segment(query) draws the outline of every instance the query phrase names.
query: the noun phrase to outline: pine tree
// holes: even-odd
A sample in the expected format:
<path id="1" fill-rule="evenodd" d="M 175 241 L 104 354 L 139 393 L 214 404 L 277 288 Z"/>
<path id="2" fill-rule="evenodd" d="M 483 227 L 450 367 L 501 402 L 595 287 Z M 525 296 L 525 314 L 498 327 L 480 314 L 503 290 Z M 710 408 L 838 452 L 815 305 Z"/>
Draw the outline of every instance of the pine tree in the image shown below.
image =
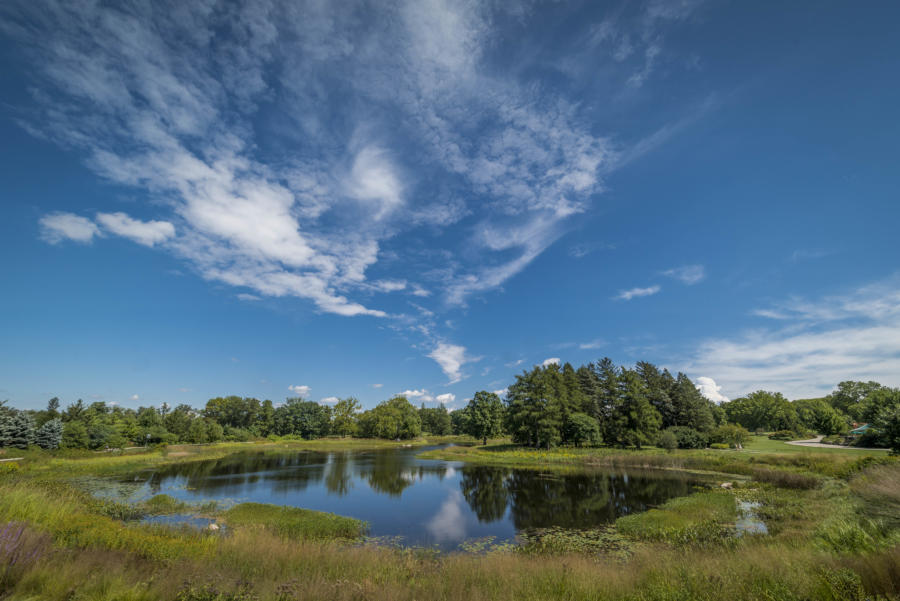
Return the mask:
<path id="1" fill-rule="evenodd" d="M 622 369 L 619 379 L 620 394 L 607 428 L 608 436 L 607 441 L 623 447 L 628 446 L 634 446 L 639 449 L 644 444 L 648 444 L 656 440 L 661 420 L 658 412 L 650 403 L 646 394 L 646 388 L 637 373 L 630 370 Z"/>
<path id="2" fill-rule="evenodd" d="M 63 426 L 62 421 L 58 418 L 54 418 L 44 423 L 37 431 L 35 437 L 35 443 L 43 449 L 52 450 L 58 449 L 61 443 L 62 438 Z"/>
<path id="3" fill-rule="evenodd" d="M 7 427 L 7 441 L 6 446 L 21 448 L 23 449 L 34 443 L 34 439 L 35 431 L 33 418 L 28 414 L 22 411 L 14 411 L 11 415 L 10 423 Z"/>

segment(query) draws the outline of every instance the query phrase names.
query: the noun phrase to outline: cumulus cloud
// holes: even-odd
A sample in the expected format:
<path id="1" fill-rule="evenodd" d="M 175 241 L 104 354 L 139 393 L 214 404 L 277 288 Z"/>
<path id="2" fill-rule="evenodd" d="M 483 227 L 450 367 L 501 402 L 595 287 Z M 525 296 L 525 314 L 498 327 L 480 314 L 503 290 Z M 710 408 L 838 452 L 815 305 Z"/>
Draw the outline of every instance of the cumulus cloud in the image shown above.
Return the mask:
<path id="1" fill-rule="evenodd" d="M 308 385 L 289 385 L 288 390 L 293 393 L 300 397 L 306 397 L 310 393 L 311 389 Z"/>
<path id="2" fill-rule="evenodd" d="M 334 396 L 328 396 L 330 397 L 325 397 L 319 400 L 319 403 L 324 404 L 335 404 L 341 400 L 338 397 Z"/>
<path id="3" fill-rule="evenodd" d="M 551 357 L 553 358 L 548 358 L 543 361 L 542 364 L 543 367 L 546 367 L 550 365 L 560 365 L 560 358 L 556 357 Z"/>
<path id="4" fill-rule="evenodd" d="M 175 228 L 171 223 L 164 221 L 149 221 L 145 222 L 134 219 L 122 212 L 114 213 L 98 213 L 96 217 L 97 222 L 109 232 L 132 240 L 140 244 L 151 247 L 167 240 L 175 235 Z"/>
<path id="5" fill-rule="evenodd" d="M 720 403 L 729 401 L 728 397 L 721 394 L 722 387 L 716 384 L 714 379 L 707 377 L 698 377 L 696 380 L 696 387 L 704 397 L 716 403 Z"/>
<path id="6" fill-rule="evenodd" d="M 99 235 L 99 231 L 97 227 L 91 220 L 71 213 L 58 212 L 42 216 L 39 221 L 42 239 L 51 244 L 56 244 L 65 240 L 70 240 L 82 243 L 88 243 L 92 241 L 94 236 Z"/>
<path id="7" fill-rule="evenodd" d="M 130 400 L 135 401 L 139 400 L 139 398 L 140 398 L 138 394 L 133 394 L 130 398 Z"/>
<path id="8" fill-rule="evenodd" d="M 502 398 L 506 396 L 508 392 L 508 388 L 501 388 L 503 389 L 494 390 L 493 393 Z"/>
<path id="9" fill-rule="evenodd" d="M 436 399 L 438 403 L 445 404 L 450 404 L 454 402 L 456 398 L 456 395 L 452 393 L 446 393 L 437 395 Z"/>
<path id="10" fill-rule="evenodd" d="M 429 402 L 434 401 L 434 396 L 425 389 L 408 389 L 398 394 L 404 397 L 411 401 L 416 401 Z"/>
<path id="11" fill-rule="evenodd" d="M 461 370 L 463 365 L 477 360 L 466 356 L 466 349 L 464 346 L 456 345 L 440 341 L 428 356 L 438 363 L 445 375 L 450 379 L 450 383 L 455 383 L 460 381 L 463 377 Z"/>
<path id="12" fill-rule="evenodd" d="M 654 285 L 649 287 L 643 288 L 638 287 L 622 291 L 615 297 L 618 299 L 627 301 L 637 297 L 641 297 L 650 296 L 658 293 L 662 288 L 658 285 Z"/>
<path id="13" fill-rule="evenodd" d="M 702 265 L 685 265 L 683 266 L 670 269 L 663 272 L 663 275 L 678 280 L 687 285 L 693 285 L 699 282 L 706 278 L 705 267 Z"/>
<path id="14" fill-rule="evenodd" d="M 383 387 L 384 386 L 383 383 L 374 383 L 376 384 L 372 384 L 372 387 L 376 389 L 379 389 Z"/>
<path id="15" fill-rule="evenodd" d="M 827 394 L 842 380 L 875 380 L 892 387 L 900 384 L 900 279 L 896 277 L 843 294 L 816 299 L 794 298 L 757 313 L 774 322 L 774 326 L 755 329 L 730 338 L 715 338 L 702 342 L 685 372 L 715 374 L 715 380 L 731 398 L 759 389 L 778 390 L 792 398 L 806 398 Z"/>

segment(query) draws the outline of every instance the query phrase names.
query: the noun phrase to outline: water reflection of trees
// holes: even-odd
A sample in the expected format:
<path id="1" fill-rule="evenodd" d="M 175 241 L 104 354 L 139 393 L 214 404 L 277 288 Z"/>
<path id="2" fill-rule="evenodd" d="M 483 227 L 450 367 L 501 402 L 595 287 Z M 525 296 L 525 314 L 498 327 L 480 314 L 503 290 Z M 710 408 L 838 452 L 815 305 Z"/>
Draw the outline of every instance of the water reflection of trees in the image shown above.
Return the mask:
<path id="1" fill-rule="evenodd" d="M 439 464 L 423 464 L 416 460 L 413 452 L 381 451 L 364 453 L 344 452 L 322 453 L 304 451 L 295 453 L 240 453 L 214 460 L 177 464 L 155 471 L 148 476 L 147 484 L 152 494 L 158 494 L 166 482 L 176 478 L 180 486 L 218 496 L 239 493 L 241 489 L 265 482 L 276 492 L 285 493 L 302 491 L 315 484 L 322 483 L 330 494 L 343 496 L 349 493 L 356 479 L 365 480 L 374 491 L 399 497 L 405 489 L 428 475 L 444 478 L 449 468 Z"/>
<path id="2" fill-rule="evenodd" d="M 376 452 L 370 455 L 371 460 L 366 462 L 361 469 L 361 474 L 367 481 L 373 490 L 393 496 L 400 496 L 404 490 L 423 478 L 427 475 L 434 475 L 441 479 L 445 476 L 448 468 L 440 464 L 431 465 L 418 462 L 412 453 Z"/>
<path id="3" fill-rule="evenodd" d="M 688 494 L 690 483 L 678 478 L 604 473 L 596 474 L 551 474 L 525 470 L 510 470 L 492 467 L 469 467 L 463 471 L 460 484 L 463 495 L 480 522 L 489 522 L 502 519 L 508 505 L 513 523 L 517 529 L 557 526 L 571 528 L 584 528 L 611 522 L 623 515 L 645 510 L 672 497 Z"/>

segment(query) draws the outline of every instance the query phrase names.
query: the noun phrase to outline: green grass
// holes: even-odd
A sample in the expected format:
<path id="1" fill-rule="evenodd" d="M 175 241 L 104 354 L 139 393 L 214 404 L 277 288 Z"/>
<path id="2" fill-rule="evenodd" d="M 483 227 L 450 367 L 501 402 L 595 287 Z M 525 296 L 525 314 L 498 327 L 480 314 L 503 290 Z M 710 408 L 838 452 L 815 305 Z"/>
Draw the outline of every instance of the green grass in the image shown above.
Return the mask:
<path id="1" fill-rule="evenodd" d="M 611 449 L 562 449 L 534 451 L 503 445 L 450 448 L 445 455 L 472 461 L 544 469 L 622 468 L 628 471 L 645 467 L 706 470 L 736 484 L 734 490 L 706 489 L 639 514 L 620 518 L 613 526 L 588 532 L 545 531 L 522 547 L 471 545 L 477 553 L 445 554 L 362 545 L 354 540 L 362 530 L 358 521 L 319 512 L 257 504 L 236 505 L 220 516 L 229 526 L 220 534 L 144 525 L 130 520 L 144 511 L 181 511 L 181 503 L 161 495 L 138 507 L 96 499 L 72 483 L 88 476 L 113 477 L 170 463 L 208 459 L 253 447 L 272 452 L 300 448 L 331 450 L 364 447 L 365 443 L 338 440 L 182 447 L 112 456 L 104 454 L 43 454 L 29 452 L 18 471 L 0 474 L 0 531 L 11 521 L 21 533 L 14 547 L 0 540 L 0 598 L 57 600 L 72 599 L 150 601 L 250 600 L 363 599 L 470 601 L 532 601 L 552 599 L 604 601 L 823 600 L 900 599 L 900 541 L 897 537 L 900 502 L 900 465 L 895 458 L 855 451 L 807 450 L 761 451 L 622 451 Z M 759 513 L 771 535 L 734 538 L 731 533 L 736 513 L 735 498 L 760 502 Z M 24 550 L 14 565 L 8 560 L 17 549 Z M 814 479 L 814 487 L 796 484 Z"/>
<path id="2" fill-rule="evenodd" d="M 285 537 L 303 539 L 357 539 L 365 533 L 367 526 L 365 522 L 335 514 L 292 507 L 255 503 L 241 503 L 225 511 L 222 516 L 230 527 L 262 527 Z"/>
<path id="3" fill-rule="evenodd" d="M 636 540 L 665 542 L 678 547 L 691 546 L 710 546 L 735 541 L 734 533 L 731 527 L 737 516 L 737 508 L 734 495 L 725 490 L 713 490 L 670 500 L 660 507 L 646 512 L 627 516 L 618 519 L 615 524 L 616 528 L 622 535 Z"/>
<path id="4" fill-rule="evenodd" d="M 758 436 L 754 435 L 748 443 L 744 445 L 744 449 L 729 451 L 737 453 L 774 453 L 778 454 L 789 453 L 839 454 L 858 455 L 878 455 L 886 453 L 881 449 L 869 449 L 853 447 L 839 447 L 831 448 L 802 446 L 798 445 L 791 445 L 784 441 L 772 440 L 765 436 Z"/>

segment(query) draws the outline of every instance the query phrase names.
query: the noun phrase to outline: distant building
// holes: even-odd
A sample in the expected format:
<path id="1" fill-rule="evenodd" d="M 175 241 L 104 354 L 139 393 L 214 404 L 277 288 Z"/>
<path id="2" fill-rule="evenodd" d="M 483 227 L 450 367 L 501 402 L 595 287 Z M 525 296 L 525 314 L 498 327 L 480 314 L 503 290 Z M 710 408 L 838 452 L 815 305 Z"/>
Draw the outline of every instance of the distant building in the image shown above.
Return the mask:
<path id="1" fill-rule="evenodd" d="M 871 428 L 870 424 L 863 424 L 848 432 L 852 436 L 858 436 L 863 434 Z"/>

